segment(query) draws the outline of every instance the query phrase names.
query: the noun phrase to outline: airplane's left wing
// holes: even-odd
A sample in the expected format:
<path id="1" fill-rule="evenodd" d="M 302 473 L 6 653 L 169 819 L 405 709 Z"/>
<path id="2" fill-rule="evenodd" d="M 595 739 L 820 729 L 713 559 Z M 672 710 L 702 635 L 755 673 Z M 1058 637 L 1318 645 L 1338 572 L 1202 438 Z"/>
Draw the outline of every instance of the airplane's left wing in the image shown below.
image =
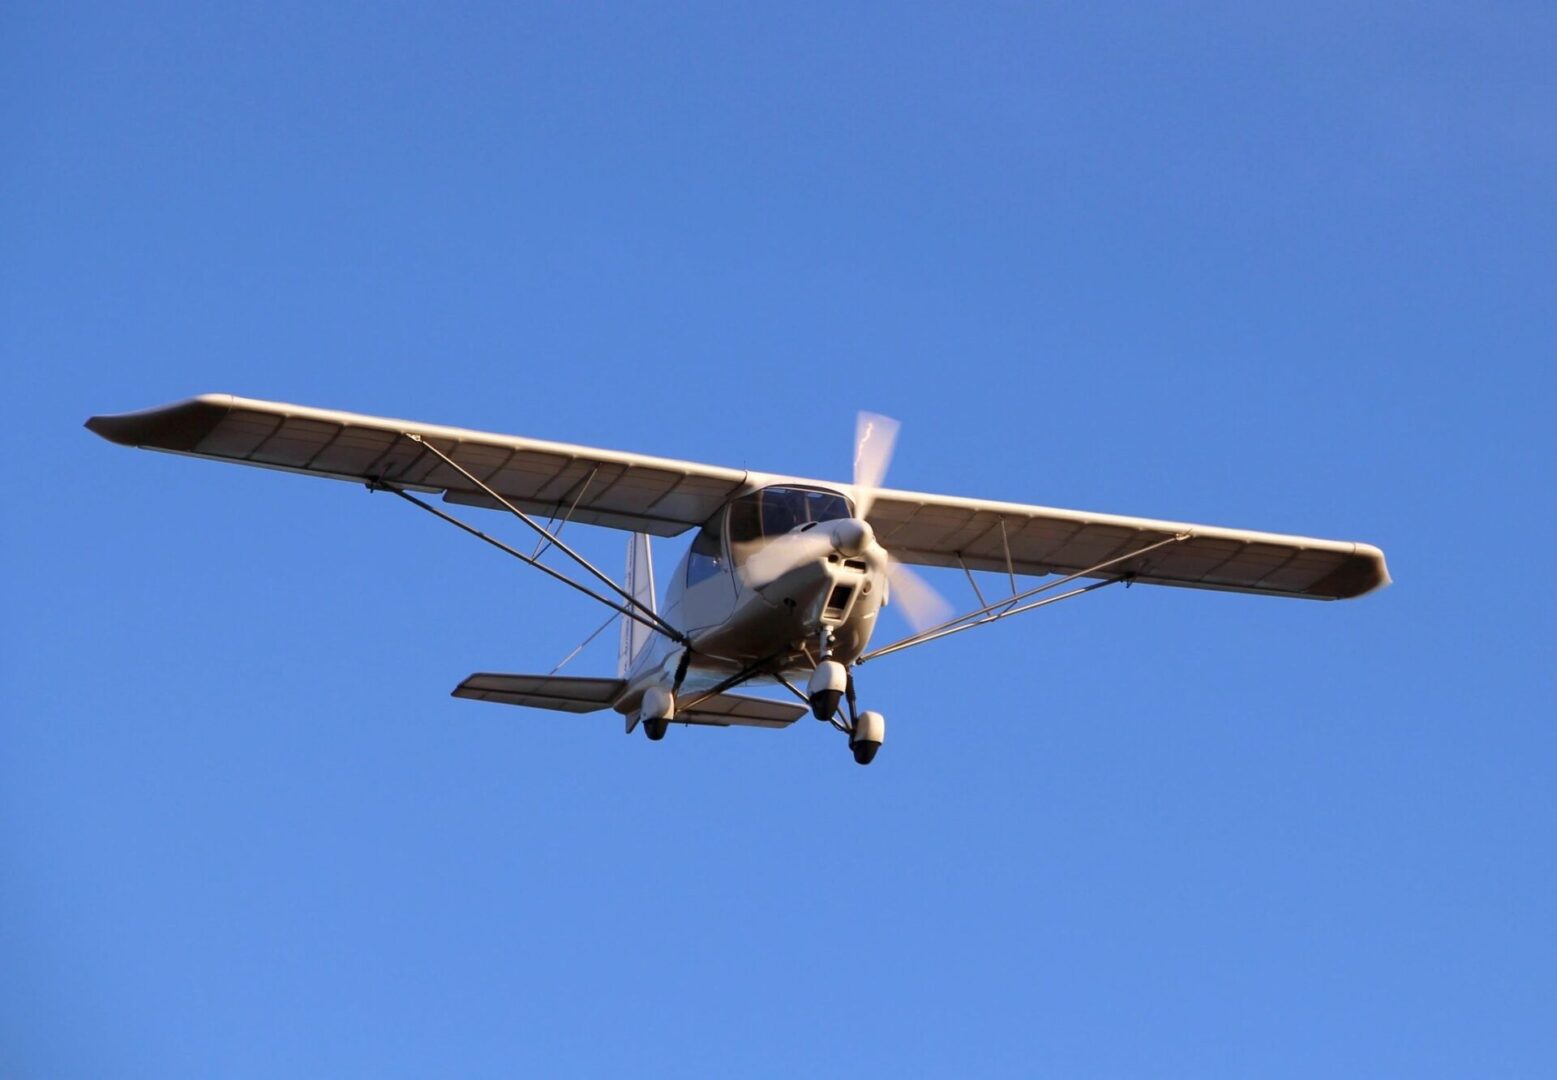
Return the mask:
<path id="1" fill-rule="evenodd" d="M 669 537 L 704 522 L 744 486 L 747 474 L 743 471 L 635 454 L 217 394 L 213 394 L 142 412 L 92 417 L 85 425 L 98 435 L 119 444 L 364 483 L 381 483 L 423 493 L 441 493 L 447 502 L 495 508 L 497 502 L 412 436 L 419 436 L 524 511 Z"/>
<path id="2" fill-rule="evenodd" d="M 869 519 L 882 542 L 900 562 L 1025 575 L 1074 575 L 1195 588 L 1327 600 L 1360 596 L 1391 583 L 1383 552 L 1369 544 L 974 499 L 885 490 L 876 497 Z"/>

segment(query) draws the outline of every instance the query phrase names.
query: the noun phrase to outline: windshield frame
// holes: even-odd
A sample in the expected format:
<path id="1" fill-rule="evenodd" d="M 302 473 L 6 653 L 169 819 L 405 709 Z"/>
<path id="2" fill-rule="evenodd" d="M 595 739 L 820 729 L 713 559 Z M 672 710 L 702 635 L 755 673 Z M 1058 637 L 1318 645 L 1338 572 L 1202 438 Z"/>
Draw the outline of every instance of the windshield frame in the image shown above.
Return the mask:
<path id="1" fill-rule="evenodd" d="M 852 500 L 842 492 L 832 489 L 790 484 L 775 484 L 750 493 L 731 501 L 726 507 L 724 534 L 735 564 L 740 565 L 748 554 L 773 537 L 788 534 L 803 525 L 851 518 L 854 513 Z"/>

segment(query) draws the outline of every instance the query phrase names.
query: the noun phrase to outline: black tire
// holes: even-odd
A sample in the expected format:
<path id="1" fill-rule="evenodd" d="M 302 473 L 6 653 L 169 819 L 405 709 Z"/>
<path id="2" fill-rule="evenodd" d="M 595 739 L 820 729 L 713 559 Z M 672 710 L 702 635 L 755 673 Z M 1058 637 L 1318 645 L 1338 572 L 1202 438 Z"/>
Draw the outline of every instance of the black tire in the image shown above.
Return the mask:
<path id="1" fill-rule="evenodd" d="M 869 741 L 851 742 L 851 749 L 856 763 L 860 765 L 869 765 L 873 760 L 882 744 L 878 742 Z"/>
<path id="2" fill-rule="evenodd" d="M 669 721 L 665 719 L 644 719 L 643 725 L 646 736 L 651 741 L 659 741 L 664 738 L 668 730 Z"/>

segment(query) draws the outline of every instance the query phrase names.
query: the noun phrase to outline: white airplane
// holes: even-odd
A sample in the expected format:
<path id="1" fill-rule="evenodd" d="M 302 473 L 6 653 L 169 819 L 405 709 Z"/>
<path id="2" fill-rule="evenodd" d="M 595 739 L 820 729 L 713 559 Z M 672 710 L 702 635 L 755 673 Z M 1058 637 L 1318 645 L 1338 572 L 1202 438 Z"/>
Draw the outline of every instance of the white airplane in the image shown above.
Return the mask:
<path id="1" fill-rule="evenodd" d="M 147 411 L 89 418 L 87 428 L 114 443 L 356 482 L 393 494 L 596 599 L 622 621 L 616 678 L 474 673 L 452 692 L 458 697 L 579 713 L 613 709 L 658 741 L 671 723 L 784 728 L 808 712 L 846 734 L 856 762 L 870 764 L 885 737 L 883 716 L 856 708 L 854 670 L 869 661 L 1114 584 L 1156 584 L 1325 600 L 1358 597 L 1390 583 L 1382 551 L 1370 545 L 882 489 L 898 425 L 885 417 L 860 414 L 852 484 L 825 482 L 230 396 L 207 395 Z M 570 521 L 629 531 L 626 583 L 620 586 L 564 543 L 559 534 Z M 444 502 L 508 511 L 540 535 L 539 547 L 527 555 L 418 497 L 441 493 Z M 978 605 L 960 616 L 904 564 L 960 568 L 972 586 Z M 649 535 L 674 536 L 697 532 L 656 604 Z M 879 611 L 890 602 L 904 612 L 914 633 L 871 650 Z M 731 693 L 748 682 L 784 688 L 799 703 Z M 549 549 L 572 561 L 588 579 L 581 582 L 540 561 Z M 973 572 L 997 573 L 1010 592 L 988 601 Z M 1024 574 L 1047 579 L 1035 585 L 1017 583 Z"/>

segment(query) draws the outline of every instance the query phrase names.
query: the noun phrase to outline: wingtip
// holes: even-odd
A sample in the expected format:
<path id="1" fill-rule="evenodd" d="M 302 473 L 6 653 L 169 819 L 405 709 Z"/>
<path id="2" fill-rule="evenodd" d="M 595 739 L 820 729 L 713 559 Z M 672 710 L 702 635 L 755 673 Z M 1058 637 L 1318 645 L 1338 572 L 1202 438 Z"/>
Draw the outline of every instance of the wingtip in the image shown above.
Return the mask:
<path id="1" fill-rule="evenodd" d="M 1376 571 L 1376 580 L 1373 586 L 1366 592 L 1370 593 L 1377 592 L 1393 584 L 1393 579 L 1389 570 L 1384 552 L 1379 547 L 1369 544 L 1359 543 L 1357 553 L 1371 559 Z"/>
<path id="2" fill-rule="evenodd" d="M 86 429 L 106 440 L 121 445 L 133 445 L 133 441 L 129 438 L 129 425 L 124 423 L 126 417 L 122 415 L 96 415 L 88 418 L 83 425 Z"/>
<path id="3" fill-rule="evenodd" d="M 1354 558 L 1365 570 L 1353 577 L 1357 584 L 1354 590 L 1340 597 L 1346 599 L 1355 599 L 1374 594 L 1390 586 L 1393 582 L 1383 551 L 1374 545 L 1358 542 L 1354 547 Z"/>
<path id="4" fill-rule="evenodd" d="M 204 394 L 189 399 L 142 411 L 91 416 L 84 423 L 84 428 L 117 445 L 176 450 L 191 450 L 234 405 L 236 398 L 227 394 Z"/>
<path id="5" fill-rule="evenodd" d="M 1313 584 L 1302 594 L 1315 599 L 1334 601 L 1356 599 L 1377 592 L 1390 584 L 1391 580 L 1383 553 L 1380 549 L 1369 544 L 1355 543 L 1350 545 L 1350 550 L 1332 572 Z"/>

